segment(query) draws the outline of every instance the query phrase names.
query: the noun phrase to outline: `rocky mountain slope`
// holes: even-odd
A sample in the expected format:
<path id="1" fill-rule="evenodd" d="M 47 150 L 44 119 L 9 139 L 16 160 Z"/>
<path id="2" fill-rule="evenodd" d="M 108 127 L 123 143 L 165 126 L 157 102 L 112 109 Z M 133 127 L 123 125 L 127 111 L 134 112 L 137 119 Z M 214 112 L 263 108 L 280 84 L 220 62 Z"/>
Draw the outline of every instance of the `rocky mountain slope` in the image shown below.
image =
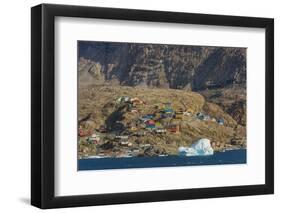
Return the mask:
<path id="1" fill-rule="evenodd" d="M 208 90 L 203 90 L 199 91 L 201 95 L 203 95 L 207 101 L 214 103 L 218 105 L 235 120 L 241 125 L 246 126 L 246 119 L 247 115 L 246 110 L 246 87 L 244 86 L 240 86 L 237 85 L 229 87 Z"/>
<path id="2" fill-rule="evenodd" d="M 92 144 L 87 142 L 88 136 L 85 137 L 81 136 L 79 146 L 79 156 L 82 158 L 91 155 L 121 156 L 135 151 L 137 156 L 149 156 L 171 154 L 177 154 L 178 146 L 189 146 L 195 141 L 201 138 L 207 138 L 211 140 L 212 146 L 215 150 L 222 150 L 226 148 L 235 146 L 242 147 L 246 147 L 246 128 L 238 123 L 218 105 L 207 101 L 203 96 L 198 93 L 185 90 L 156 88 L 119 86 L 99 85 L 80 85 L 79 92 L 79 120 L 83 120 L 80 124 L 82 130 L 87 132 L 88 130 L 93 131 L 89 134 L 97 133 L 101 139 L 98 144 Z M 158 127 L 158 129 L 166 129 L 165 133 L 158 133 L 154 131 L 149 131 L 148 127 L 141 120 L 142 116 L 153 115 L 153 119 Z M 163 110 L 164 106 L 168 101 L 171 105 L 171 109 L 175 112 L 190 112 L 187 114 L 181 113 L 179 116 L 163 118 Z M 124 98 L 124 104 L 119 97 L 128 97 L 141 100 L 141 104 L 136 105 L 131 108 Z M 207 115 L 206 119 L 200 119 L 196 114 L 203 113 Z M 178 131 L 169 130 L 170 126 L 178 126 Z M 224 124 L 220 125 L 217 121 L 219 119 L 224 119 Z M 117 135 L 123 135 L 126 139 L 117 139 Z M 100 130 L 101 125 L 107 129 Z"/>
<path id="3" fill-rule="evenodd" d="M 203 90 L 207 88 L 219 88 L 232 85 L 244 85 L 246 81 L 246 48 L 215 47 L 188 46 L 153 44 L 117 43 L 107 42 L 95 42 L 79 41 L 79 47 L 78 64 L 80 80 L 81 85 L 90 83 L 97 84 L 101 84 L 106 82 L 117 85 L 153 87 L 164 88 L 182 89 Z"/>

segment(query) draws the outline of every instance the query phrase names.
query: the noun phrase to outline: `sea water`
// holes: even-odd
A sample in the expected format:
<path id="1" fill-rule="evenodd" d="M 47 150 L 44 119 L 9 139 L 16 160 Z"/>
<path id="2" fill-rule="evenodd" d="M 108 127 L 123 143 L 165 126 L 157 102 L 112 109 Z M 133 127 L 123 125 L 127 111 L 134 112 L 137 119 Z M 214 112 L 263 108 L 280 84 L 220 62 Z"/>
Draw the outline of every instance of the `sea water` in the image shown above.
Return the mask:
<path id="1" fill-rule="evenodd" d="M 188 166 L 211 165 L 234 164 L 246 164 L 246 149 L 239 149 L 237 150 L 230 150 L 223 152 L 216 152 L 212 155 L 204 156 L 179 156 L 175 155 L 171 156 L 139 157 L 135 157 L 113 158 L 103 158 L 81 159 L 78 160 L 78 170 L 93 170 L 114 169 L 137 168 L 165 167 L 180 166 Z"/>

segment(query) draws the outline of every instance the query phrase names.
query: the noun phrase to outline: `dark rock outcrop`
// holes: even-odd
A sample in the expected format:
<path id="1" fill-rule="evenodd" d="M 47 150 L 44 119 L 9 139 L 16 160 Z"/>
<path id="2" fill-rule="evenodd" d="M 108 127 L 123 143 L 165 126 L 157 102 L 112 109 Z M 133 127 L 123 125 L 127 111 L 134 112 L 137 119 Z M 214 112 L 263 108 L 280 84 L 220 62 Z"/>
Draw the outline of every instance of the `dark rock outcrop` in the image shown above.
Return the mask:
<path id="1" fill-rule="evenodd" d="M 91 83 L 96 84 L 106 83 L 130 86 L 140 86 L 151 87 L 200 90 L 208 88 L 221 87 L 237 84 L 245 84 L 246 80 L 246 48 L 216 47 L 184 46 L 180 45 L 146 44 L 123 43 L 101 42 L 95 42 L 79 41 L 79 48 L 78 63 L 80 83 L 85 84 Z"/>

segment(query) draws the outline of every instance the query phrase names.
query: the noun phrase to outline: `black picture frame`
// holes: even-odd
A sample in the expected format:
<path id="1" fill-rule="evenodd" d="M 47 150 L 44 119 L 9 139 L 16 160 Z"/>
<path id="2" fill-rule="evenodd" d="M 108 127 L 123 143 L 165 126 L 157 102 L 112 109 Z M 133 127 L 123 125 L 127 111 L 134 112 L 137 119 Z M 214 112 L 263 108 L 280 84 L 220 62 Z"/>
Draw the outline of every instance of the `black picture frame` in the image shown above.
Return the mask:
<path id="1" fill-rule="evenodd" d="M 264 18 L 233 16 L 216 15 L 170 12 L 121 9 L 95 7 L 42 4 L 31 8 L 31 103 L 31 204 L 42 209 L 51 208 L 114 204 L 148 202 L 205 198 L 216 198 L 220 197 L 270 194 L 274 193 L 274 20 L 269 18 Z M 259 185 L 231 186 L 207 188 L 136 192 L 103 194 L 63 196 L 57 197 L 54 195 L 55 183 L 54 156 L 55 111 L 54 58 L 55 60 L 54 27 L 55 16 L 71 17 L 92 18 L 119 20 L 125 20 L 170 23 L 195 24 L 206 25 L 229 26 L 256 28 L 264 28 L 266 33 L 265 63 L 266 103 L 265 170 L 265 184 Z"/>

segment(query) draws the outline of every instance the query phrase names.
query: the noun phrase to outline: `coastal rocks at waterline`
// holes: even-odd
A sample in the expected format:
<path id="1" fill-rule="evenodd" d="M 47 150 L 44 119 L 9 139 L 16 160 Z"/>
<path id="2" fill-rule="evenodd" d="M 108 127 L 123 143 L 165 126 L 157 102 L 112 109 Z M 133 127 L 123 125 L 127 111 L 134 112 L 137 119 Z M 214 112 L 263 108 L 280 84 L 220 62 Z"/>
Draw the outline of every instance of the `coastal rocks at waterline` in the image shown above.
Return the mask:
<path id="1" fill-rule="evenodd" d="M 203 138 L 204 139 L 200 139 L 193 144 L 189 147 L 179 147 L 178 150 L 178 154 L 181 156 L 196 156 L 213 155 L 214 153 L 214 151 L 212 147 L 209 139 Z"/>

